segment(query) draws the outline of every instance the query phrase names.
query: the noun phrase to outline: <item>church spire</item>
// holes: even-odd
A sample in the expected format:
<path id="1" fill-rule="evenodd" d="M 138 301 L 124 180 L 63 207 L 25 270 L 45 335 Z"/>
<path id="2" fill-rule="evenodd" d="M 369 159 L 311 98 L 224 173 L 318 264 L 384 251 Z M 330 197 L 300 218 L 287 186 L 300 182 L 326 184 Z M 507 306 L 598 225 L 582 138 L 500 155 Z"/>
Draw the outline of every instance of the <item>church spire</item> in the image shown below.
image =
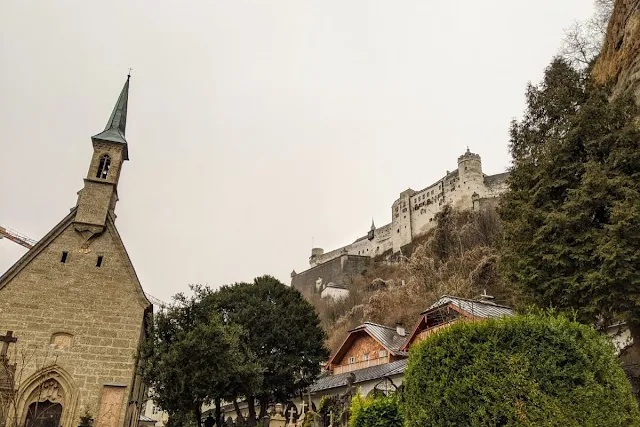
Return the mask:
<path id="1" fill-rule="evenodd" d="M 115 106 L 108 121 L 104 131 L 92 137 L 92 139 L 127 144 L 125 137 L 127 115 L 128 97 L 130 77 L 130 74 L 129 74 Z M 125 160 L 128 160 L 128 156 L 125 156 Z M 125 148 L 125 154 L 127 151 L 125 146 Z"/>

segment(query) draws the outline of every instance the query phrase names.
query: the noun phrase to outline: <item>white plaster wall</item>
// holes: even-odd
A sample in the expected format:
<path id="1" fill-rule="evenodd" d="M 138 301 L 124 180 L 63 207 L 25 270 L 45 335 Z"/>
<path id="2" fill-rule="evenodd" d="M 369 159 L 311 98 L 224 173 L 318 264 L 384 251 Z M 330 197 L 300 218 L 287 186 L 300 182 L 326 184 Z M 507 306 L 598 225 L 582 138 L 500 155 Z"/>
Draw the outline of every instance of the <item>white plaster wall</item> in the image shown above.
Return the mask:
<path id="1" fill-rule="evenodd" d="M 375 230 L 374 240 L 362 239 L 324 254 L 316 259 L 311 265 L 317 265 L 338 257 L 346 251 L 348 254 L 374 257 L 391 249 L 395 252 L 399 251 L 401 247 L 412 242 L 414 238 L 424 234 L 435 226 L 435 216 L 447 203 L 459 210 L 473 209 L 472 195 L 476 192 L 480 198 L 491 198 L 498 197 L 508 189 L 507 184 L 504 180 L 498 180 L 487 187 L 485 183 L 480 156 L 467 152 L 458 158 L 458 169 L 448 173 L 442 178 L 426 188 L 417 192 L 411 189 L 404 190 L 392 205 L 392 222 Z"/>
<path id="2" fill-rule="evenodd" d="M 347 298 L 350 292 L 346 289 L 336 288 L 330 287 L 326 287 L 321 293 L 321 297 L 324 298 L 331 298 L 336 301 L 338 301 Z"/>

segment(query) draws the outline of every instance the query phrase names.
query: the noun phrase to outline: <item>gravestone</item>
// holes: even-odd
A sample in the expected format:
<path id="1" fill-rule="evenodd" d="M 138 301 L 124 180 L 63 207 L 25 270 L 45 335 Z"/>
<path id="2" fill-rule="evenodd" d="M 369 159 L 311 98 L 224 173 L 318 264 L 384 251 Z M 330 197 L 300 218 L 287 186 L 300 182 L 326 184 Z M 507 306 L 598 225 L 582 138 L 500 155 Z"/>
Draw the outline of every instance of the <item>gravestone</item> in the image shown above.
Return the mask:
<path id="1" fill-rule="evenodd" d="M 269 427 L 285 427 L 287 422 L 286 418 L 283 416 L 282 409 L 283 411 L 282 405 L 278 403 L 278 404 L 275 405 L 275 414 L 270 418 Z"/>

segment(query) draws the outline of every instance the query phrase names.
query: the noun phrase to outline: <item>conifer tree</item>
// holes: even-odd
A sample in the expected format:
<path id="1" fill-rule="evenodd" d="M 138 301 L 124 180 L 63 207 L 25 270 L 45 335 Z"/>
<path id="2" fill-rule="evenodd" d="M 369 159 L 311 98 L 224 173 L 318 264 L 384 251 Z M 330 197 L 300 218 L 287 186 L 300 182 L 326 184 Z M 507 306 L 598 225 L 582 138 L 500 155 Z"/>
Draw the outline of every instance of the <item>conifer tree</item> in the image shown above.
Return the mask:
<path id="1" fill-rule="evenodd" d="M 505 236 L 502 248 L 503 269 L 507 279 L 521 288 L 528 301 L 544 307 L 552 306 L 562 309 L 575 310 L 579 320 L 592 324 L 606 324 L 616 319 L 627 321 L 637 342 L 640 342 L 640 134 L 637 127 L 638 108 L 629 96 L 610 100 L 608 88 L 595 85 L 589 77 L 589 70 L 578 71 L 561 59 L 555 59 L 546 70 L 543 82 L 537 86 L 529 85 L 527 92 L 527 108 L 523 119 L 512 123 L 510 148 L 513 164 L 509 180 L 510 190 L 504 197 L 501 208 Z"/>

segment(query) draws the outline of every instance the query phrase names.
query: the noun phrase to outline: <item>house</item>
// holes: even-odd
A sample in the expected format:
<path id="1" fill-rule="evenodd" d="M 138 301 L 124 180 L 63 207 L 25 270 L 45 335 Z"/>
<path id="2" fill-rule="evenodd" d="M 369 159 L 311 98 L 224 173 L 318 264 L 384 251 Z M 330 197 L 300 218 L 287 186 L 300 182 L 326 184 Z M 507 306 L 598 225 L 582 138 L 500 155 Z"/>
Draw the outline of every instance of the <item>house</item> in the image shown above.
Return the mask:
<path id="1" fill-rule="evenodd" d="M 393 328 L 370 322 L 365 323 L 350 331 L 344 342 L 330 359 L 327 364 L 328 369 L 335 375 L 393 362 L 407 357 L 408 353 L 402 349 L 406 340 L 406 335 L 404 329 L 400 327 Z"/>
<path id="2" fill-rule="evenodd" d="M 349 296 L 349 290 L 345 286 L 333 282 L 329 282 L 324 288 L 321 292 L 321 298 L 330 298 L 336 301 L 343 300 Z"/>
<path id="3" fill-rule="evenodd" d="M 514 312 L 512 308 L 496 304 L 489 299 L 493 298 L 485 294 L 478 300 L 473 300 L 449 296 L 445 295 L 429 307 L 426 311 L 422 312 L 416 325 L 404 344 L 401 350 L 407 352 L 412 345 L 421 341 L 441 329 L 445 328 L 458 321 L 468 321 L 472 322 L 484 320 L 490 318 L 498 318 L 506 316 L 513 316 Z"/>

